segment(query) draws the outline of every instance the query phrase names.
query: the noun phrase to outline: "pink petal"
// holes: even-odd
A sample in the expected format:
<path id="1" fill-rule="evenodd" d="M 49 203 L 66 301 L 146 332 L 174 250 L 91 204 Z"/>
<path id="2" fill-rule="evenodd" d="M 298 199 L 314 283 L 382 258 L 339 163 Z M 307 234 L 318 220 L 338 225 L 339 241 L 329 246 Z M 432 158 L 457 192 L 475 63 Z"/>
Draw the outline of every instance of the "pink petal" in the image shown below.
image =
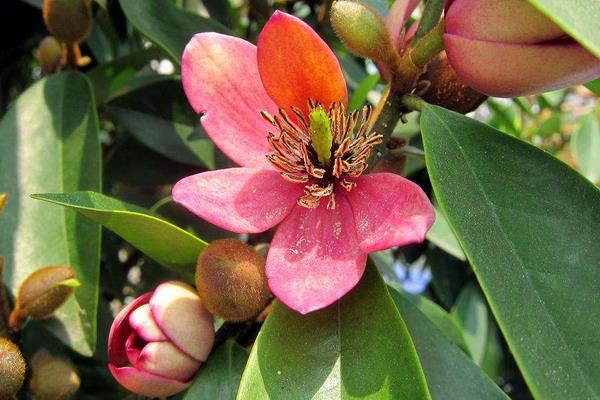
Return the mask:
<path id="1" fill-rule="evenodd" d="M 154 341 L 163 341 L 167 340 L 166 336 L 162 332 L 154 320 L 152 316 L 149 304 L 144 304 L 132 312 L 129 317 L 130 326 L 135 330 L 137 334 L 147 342 Z"/>
<path id="2" fill-rule="evenodd" d="M 130 391 L 144 396 L 161 398 L 173 395 L 184 390 L 190 386 L 192 382 L 181 382 L 176 380 L 163 377 L 143 371 L 138 370 L 132 367 L 123 367 L 119 368 L 112 364 L 109 364 L 108 367 L 115 379 L 123 386 Z"/>
<path id="3" fill-rule="evenodd" d="M 426 233 L 434 222 L 435 214 L 432 206 L 426 195 L 418 185 L 398 175 L 390 173 L 377 173 L 362 176 L 356 180 L 357 185 L 347 196 L 353 210 L 357 234 L 362 251 L 369 253 L 397 246 L 423 241 Z"/>
<path id="4" fill-rule="evenodd" d="M 155 320 L 163 332 L 175 346 L 188 355 L 200 361 L 205 361 L 212 348 L 214 341 L 214 328 L 212 315 L 202 306 L 199 296 L 192 287 L 182 282 L 170 281 L 157 286 L 150 301 L 151 310 Z"/>
<path id="5" fill-rule="evenodd" d="M 335 210 L 326 210 L 324 201 L 317 209 L 309 209 L 298 205 L 278 228 L 269 250 L 266 266 L 266 272 L 272 292 L 284 303 L 291 308 L 303 314 L 326 307 L 340 298 L 355 286 L 363 274 L 367 255 L 359 249 L 354 226 L 352 211 L 346 198 L 341 194 L 336 197 L 337 206 Z"/>
<path id="6" fill-rule="evenodd" d="M 459 77 L 471 87 L 490 96 L 513 97 L 539 93 L 584 83 L 600 76 L 600 60 L 579 45 L 572 43 L 561 43 L 534 45 L 512 44 L 473 40 L 450 34 L 444 34 L 444 42 L 449 61 Z"/>
<path id="7" fill-rule="evenodd" d="M 222 228 L 239 233 L 253 233 L 262 232 L 277 224 L 287 216 L 298 198 L 302 195 L 303 186 L 285 181 L 278 172 L 272 170 L 245 168 L 233 168 L 206 172 L 181 179 L 172 190 L 173 199 L 198 216 Z"/>
<path id="8" fill-rule="evenodd" d="M 404 47 L 405 41 L 405 35 L 403 35 L 405 24 L 412 13 L 421 0 L 396 0 L 390 9 L 386 19 L 386 25 L 387 29 L 390 34 L 394 48 L 400 51 Z M 417 25 L 416 23 L 410 26 L 414 30 Z"/>
<path id="9" fill-rule="evenodd" d="M 307 113 L 307 102 L 309 98 L 320 101 L 327 107 L 334 102 L 341 102 L 347 105 L 347 92 L 346 83 L 339 63 L 333 52 L 311 27 L 301 20 L 288 14 L 276 11 L 264 27 L 258 38 L 258 66 L 263 84 L 267 92 L 280 108 L 288 110 L 293 106 L 297 107 Z"/>
<path id="10" fill-rule="evenodd" d="M 142 349 L 144 344 L 144 342 L 140 340 L 139 336 L 134 332 L 127 338 L 127 340 L 125 343 L 125 349 L 129 363 L 133 366 L 136 366 Z"/>
<path id="11" fill-rule="evenodd" d="M 273 127 L 260 116 L 259 111 L 267 111 L 272 114 L 277 111 L 277 107 L 267 94 L 261 82 L 257 65 L 257 51 L 255 46 L 241 39 L 215 33 L 201 33 L 195 35 L 185 48 L 182 58 L 182 80 L 185 92 L 194 110 L 199 113 L 205 113 L 201 119 L 202 125 L 210 137 L 225 154 L 240 166 L 268 167 L 265 156 L 270 150 L 266 137 Z"/>
<path id="12" fill-rule="evenodd" d="M 566 35 L 559 27 L 534 7 L 524 0 L 504 0 L 500 1 L 480 0 L 455 0 L 449 8 L 446 15 L 446 29 L 448 33 L 472 39 L 517 43 L 535 43 L 547 41 Z"/>
<path id="13" fill-rule="evenodd" d="M 129 323 L 129 315 L 136 309 L 142 305 L 147 303 L 152 295 L 152 292 L 148 292 L 137 298 L 119 312 L 119 313 L 115 318 L 110 329 L 108 341 L 108 353 L 110 362 L 118 366 L 123 366 L 128 364 L 128 357 L 125 349 L 125 345 L 127 340 L 133 331 Z"/>
<path id="14" fill-rule="evenodd" d="M 196 372 L 202 363 L 190 357 L 182 352 L 170 342 L 153 342 L 147 344 L 141 352 L 135 365 L 137 369 L 165 377 L 185 382 L 189 380 Z"/>

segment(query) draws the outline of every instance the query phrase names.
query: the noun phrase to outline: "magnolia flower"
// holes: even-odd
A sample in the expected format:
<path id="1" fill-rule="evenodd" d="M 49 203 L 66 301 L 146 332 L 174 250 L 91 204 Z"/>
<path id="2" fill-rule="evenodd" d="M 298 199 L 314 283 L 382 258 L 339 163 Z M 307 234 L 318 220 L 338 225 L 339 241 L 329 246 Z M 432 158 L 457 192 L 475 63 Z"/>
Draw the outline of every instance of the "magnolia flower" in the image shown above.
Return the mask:
<path id="1" fill-rule="evenodd" d="M 474 88 L 490 96 L 511 97 L 539 93 L 583 83 L 600 76 L 600 60 L 573 40 L 559 27 L 525 0 L 453 0 L 447 7 L 444 43 L 451 64 L 461 79 Z"/>
<path id="2" fill-rule="evenodd" d="M 266 272 L 271 290 L 287 306 L 302 313 L 320 309 L 336 301 L 356 285 L 365 270 L 367 253 L 423 240 L 434 219 L 433 207 L 419 186 L 400 176 L 388 173 L 364 174 L 371 151 L 383 138 L 369 129 L 370 108 L 346 115 L 347 89 L 340 65 L 330 49 L 311 28 L 299 19 L 277 11 L 266 24 L 259 37 L 257 46 L 238 38 L 212 33 L 196 34 L 185 49 L 182 60 L 182 76 L 185 92 L 195 112 L 204 113 L 200 121 L 210 137 L 222 151 L 241 167 L 200 173 L 180 180 L 173 189 L 174 200 L 213 224 L 237 233 L 259 233 L 278 225 L 267 256 Z"/>
<path id="3" fill-rule="evenodd" d="M 137 298 L 123 309 L 116 317 L 111 327 L 108 346 L 109 360 L 109 369 L 117 381 L 130 391 L 149 397 L 166 397 L 186 389 L 200 366 L 207 358 L 212 348 L 214 340 L 214 329 L 212 316 L 205 310 L 193 288 L 182 282 L 171 281 L 159 285 L 153 292 L 147 293 Z"/>

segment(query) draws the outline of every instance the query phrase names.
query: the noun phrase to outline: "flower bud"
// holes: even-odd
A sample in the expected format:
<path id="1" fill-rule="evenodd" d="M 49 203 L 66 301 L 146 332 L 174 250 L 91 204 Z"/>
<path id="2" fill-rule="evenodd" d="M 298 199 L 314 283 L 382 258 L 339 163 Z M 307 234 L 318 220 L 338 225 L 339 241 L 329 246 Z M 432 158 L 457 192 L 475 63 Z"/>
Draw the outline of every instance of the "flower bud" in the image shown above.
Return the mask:
<path id="1" fill-rule="evenodd" d="M 367 58 L 386 63 L 396 57 L 391 38 L 386 27 L 385 23 L 378 13 L 369 6 L 361 2 L 353 0 L 339 0 L 333 3 L 331 10 L 331 24 L 337 35 L 348 48 L 356 55 Z"/>
<path id="2" fill-rule="evenodd" d="M 59 41 L 67 43 L 77 43 L 85 40 L 91 31 L 93 21 L 91 4 L 91 0 L 44 0 L 43 11 L 43 15 L 45 23 L 48 29 Z"/>
<path id="3" fill-rule="evenodd" d="M 74 281 L 75 273 L 72 268 L 61 266 L 49 266 L 36 271 L 27 277 L 19 289 L 15 307 L 10 316 L 9 323 L 11 329 L 16 330 L 20 328 L 28 318 L 41 319 L 50 318 L 58 308 L 66 302 L 74 290 L 74 285 L 70 284 Z"/>
<path id="4" fill-rule="evenodd" d="M 10 399 L 18 392 L 23 384 L 26 370 L 26 364 L 19 349 L 14 343 L 9 340 L 4 338 L 0 338 L 0 399 Z"/>
<path id="5" fill-rule="evenodd" d="M 561 28 L 524 0 L 454 0 L 448 7 L 446 15 L 446 33 L 444 37 L 445 48 L 450 62 L 459 77 L 469 86 L 490 96 L 513 97 L 538 93 L 553 90 L 587 82 L 600 75 L 600 60 L 569 37 Z"/>
<path id="6" fill-rule="evenodd" d="M 214 329 L 213 318 L 203 306 L 195 290 L 183 282 L 171 281 L 159 285 L 156 289 L 137 298 L 117 315 L 111 327 L 108 346 L 109 362 L 108 368 L 118 382 L 132 392 L 150 397 L 167 397 L 186 389 L 201 365 L 207 358 L 214 343 Z"/>
<path id="7" fill-rule="evenodd" d="M 427 69 L 424 75 L 419 78 L 421 82 L 426 81 L 429 85 L 425 92 L 421 95 L 422 99 L 429 103 L 441 106 L 448 109 L 464 114 L 475 110 L 487 97 L 487 96 L 471 88 L 460 79 L 448 61 L 446 53 L 442 51 L 433 61 L 428 64 Z"/>
<path id="8" fill-rule="evenodd" d="M 36 399 L 43 400 L 65 400 L 73 398 L 80 386 L 80 378 L 74 365 L 66 358 L 52 356 L 47 350 L 41 348 L 34 356 L 31 361 L 32 373 L 30 384 L 30 390 L 34 394 Z"/>
<path id="9" fill-rule="evenodd" d="M 58 41 L 52 36 L 46 36 L 40 43 L 35 52 L 35 57 L 38 61 L 43 72 L 47 75 L 57 72 L 61 66 L 63 59 L 63 52 L 62 47 Z"/>
<path id="10" fill-rule="evenodd" d="M 210 312 L 226 320 L 235 321 L 241 321 L 246 320 L 258 314 L 265 306 L 269 298 L 269 290 L 265 270 L 265 257 L 260 255 L 255 249 L 234 239 L 223 239 L 214 241 L 199 255 L 196 272 L 196 286 L 203 303 Z"/>

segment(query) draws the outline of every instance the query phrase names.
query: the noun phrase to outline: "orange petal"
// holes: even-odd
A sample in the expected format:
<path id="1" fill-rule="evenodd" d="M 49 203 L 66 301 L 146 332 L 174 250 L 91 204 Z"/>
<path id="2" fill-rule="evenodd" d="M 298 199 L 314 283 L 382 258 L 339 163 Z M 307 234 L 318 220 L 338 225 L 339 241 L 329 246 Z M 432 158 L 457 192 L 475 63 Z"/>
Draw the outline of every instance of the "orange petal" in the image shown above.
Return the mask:
<path id="1" fill-rule="evenodd" d="M 444 34 L 444 41 L 447 54 L 451 64 L 460 78 L 471 87 L 490 96 L 505 97 L 514 97 L 544 92 L 584 83 L 600 76 L 600 60 L 576 43 L 561 43 L 536 45 L 522 44 L 513 44 L 474 40 L 450 34 Z"/>
<path id="2" fill-rule="evenodd" d="M 334 102 L 340 102 L 347 105 L 347 90 L 345 80 L 339 63 L 333 52 L 311 27 L 296 17 L 277 11 L 273 15 L 262 30 L 258 40 L 258 65 L 261 78 L 266 91 L 279 107 L 288 110 L 292 106 L 298 107 L 307 114 L 307 102 L 309 98 L 320 101 L 327 107 Z"/>

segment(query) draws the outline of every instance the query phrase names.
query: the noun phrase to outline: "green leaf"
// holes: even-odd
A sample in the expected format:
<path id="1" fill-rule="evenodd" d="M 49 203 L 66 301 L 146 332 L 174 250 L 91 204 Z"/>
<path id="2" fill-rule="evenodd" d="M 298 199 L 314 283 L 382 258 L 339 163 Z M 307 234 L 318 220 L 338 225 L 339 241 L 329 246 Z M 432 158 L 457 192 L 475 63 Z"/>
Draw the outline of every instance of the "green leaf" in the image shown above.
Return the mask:
<path id="1" fill-rule="evenodd" d="M 360 109 L 364 105 L 367 100 L 369 92 L 374 89 L 379 82 L 380 81 L 380 77 L 379 73 L 374 73 L 376 74 L 366 76 L 355 90 L 352 95 L 349 102 L 348 109 L 350 111 Z"/>
<path id="2" fill-rule="evenodd" d="M 598 115 L 595 111 L 580 119 L 580 124 L 572 139 L 571 144 L 572 152 L 582 174 L 591 181 L 595 183 L 600 181 L 600 125 L 598 121 Z"/>
<path id="3" fill-rule="evenodd" d="M 573 170 L 550 155 L 526 143 L 497 131 L 479 122 L 435 106 L 423 105 L 421 124 L 428 168 L 436 197 L 474 270 L 497 321 L 534 396 L 544 400 L 597 398 L 600 394 L 600 354 L 597 350 L 597 333 L 600 329 L 600 302 L 598 276 L 600 267 L 600 191 Z"/>
<path id="4" fill-rule="evenodd" d="M 67 265 L 74 268 L 82 285 L 56 315 L 57 319 L 47 323 L 54 334 L 77 352 L 91 357 L 96 347 L 96 318 L 98 295 L 100 231 L 96 225 L 78 216 L 28 198 L 31 193 L 43 191 L 71 191 L 83 189 L 99 190 L 101 182 L 101 164 L 97 117 L 91 86 L 83 74 L 68 72 L 44 79 L 34 84 L 21 95 L 4 117 L 0 125 L 0 188 L 8 192 L 9 198 L 1 223 L 0 236 L 0 253 L 6 257 L 5 282 L 14 293 L 24 279 L 35 270 L 50 265 Z"/>
<path id="5" fill-rule="evenodd" d="M 411 303 L 406 297 L 395 290 L 391 288 L 390 293 L 407 326 L 413 340 L 426 377 L 432 400 L 508 400 L 507 396 L 473 363 L 465 353 L 449 341 L 424 314 Z M 409 396 L 397 398 L 408 399 L 413 399 Z"/>
<path id="6" fill-rule="evenodd" d="M 87 76 L 90 80 L 94 89 L 97 104 L 102 104 L 121 89 L 145 66 L 152 60 L 160 56 L 160 51 L 156 48 L 151 48 L 132 53 L 113 61 L 101 64 L 95 68 L 87 72 Z"/>
<path id="7" fill-rule="evenodd" d="M 248 351 L 232 340 L 228 340 L 217 349 L 213 351 L 192 384 L 183 397 L 183 400 L 235 400 L 242 374 L 248 358 Z"/>
<path id="8" fill-rule="evenodd" d="M 228 29 L 222 25 L 210 19 L 177 8 L 172 1 L 163 0 L 139 1 L 119 0 L 120 5 L 129 21 L 146 37 L 169 54 L 175 62 L 179 64 L 184 48 L 194 34 L 202 32 L 210 32 L 229 33 Z"/>
<path id="9" fill-rule="evenodd" d="M 594 93 L 598 96 L 600 96 L 600 78 L 599 78 L 587 83 L 585 86 Z"/>
<path id="10" fill-rule="evenodd" d="M 529 0 L 529 2 L 552 20 L 566 32 L 595 55 L 600 58 L 600 31 L 600 5 L 597 0 Z"/>
<path id="11" fill-rule="evenodd" d="M 436 208 L 435 210 L 436 218 L 434 223 L 426 236 L 428 240 L 448 253 L 463 261 L 467 260 L 456 237 L 452 231 L 444 215 Z"/>
<path id="12" fill-rule="evenodd" d="M 239 388 L 238 399 L 325 399 L 408 399 L 421 400 L 430 398 L 419 361 L 403 320 L 398 313 L 384 283 L 374 267 L 368 266 L 363 278 L 357 287 L 335 304 L 321 310 L 304 315 L 292 311 L 279 302 L 275 304 L 255 342 Z"/>
<path id="13" fill-rule="evenodd" d="M 470 354 L 473 360 L 477 365 L 481 365 L 484 358 L 491 322 L 490 324 L 488 310 L 485 301 L 475 285 L 471 283 L 463 289 L 451 311 L 452 316 L 458 325 L 462 328 L 463 336 Z"/>
<path id="14" fill-rule="evenodd" d="M 176 79 L 168 79 L 152 83 L 129 92 L 107 103 L 107 109 L 115 119 L 124 125 L 130 133 L 140 141 L 157 152 L 174 161 L 197 166 L 203 165 L 211 169 L 215 168 L 215 148 L 200 125 L 198 117 L 189 106 L 181 85 L 181 81 Z"/>
<path id="15" fill-rule="evenodd" d="M 205 242 L 188 232 L 152 214 L 143 208 L 94 192 L 76 192 L 72 193 L 49 193 L 32 195 L 33 198 L 64 206 L 75 210 L 86 217 L 101 224 L 124 239 L 157 262 L 189 277 L 194 274 L 194 268 L 198 255 L 206 246 Z"/>

